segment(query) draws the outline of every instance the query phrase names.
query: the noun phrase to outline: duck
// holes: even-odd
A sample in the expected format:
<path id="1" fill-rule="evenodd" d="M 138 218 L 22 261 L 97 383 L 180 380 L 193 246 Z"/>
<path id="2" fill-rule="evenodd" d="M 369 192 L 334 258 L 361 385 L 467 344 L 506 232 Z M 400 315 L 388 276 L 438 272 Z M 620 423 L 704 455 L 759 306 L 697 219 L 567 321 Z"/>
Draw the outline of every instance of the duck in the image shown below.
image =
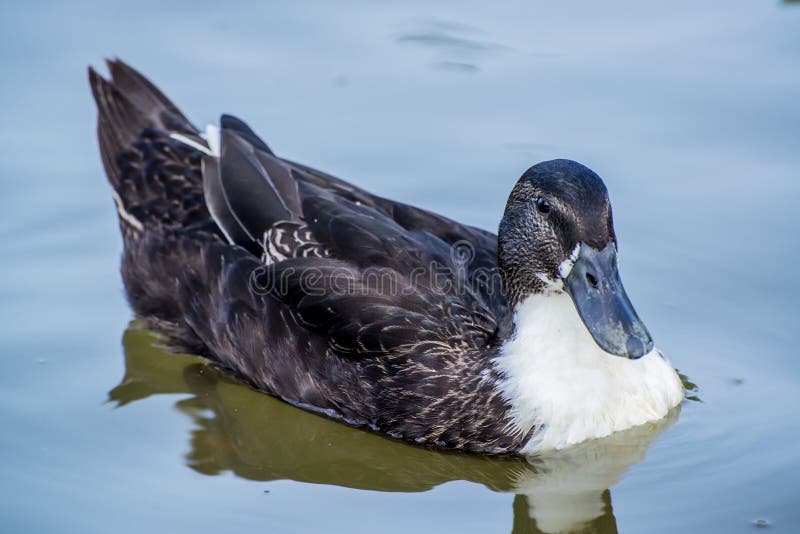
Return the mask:
<path id="1" fill-rule="evenodd" d="M 89 66 L 87 78 L 96 104 L 99 151 L 118 216 L 123 245 L 120 273 L 133 314 L 161 336 L 172 350 L 200 355 L 225 373 L 259 391 L 311 412 L 419 445 L 493 455 L 541 454 L 660 420 L 680 404 L 684 396 L 681 379 L 666 356 L 658 350 L 622 286 L 609 193 L 602 179 L 588 167 L 567 159 L 546 160 L 527 169 L 513 185 L 496 234 L 417 207 L 384 198 L 314 168 L 279 156 L 242 120 L 223 114 L 218 124 L 200 130 L 147 78 L 120 59 L 107 60 L 108 78 Z"/>

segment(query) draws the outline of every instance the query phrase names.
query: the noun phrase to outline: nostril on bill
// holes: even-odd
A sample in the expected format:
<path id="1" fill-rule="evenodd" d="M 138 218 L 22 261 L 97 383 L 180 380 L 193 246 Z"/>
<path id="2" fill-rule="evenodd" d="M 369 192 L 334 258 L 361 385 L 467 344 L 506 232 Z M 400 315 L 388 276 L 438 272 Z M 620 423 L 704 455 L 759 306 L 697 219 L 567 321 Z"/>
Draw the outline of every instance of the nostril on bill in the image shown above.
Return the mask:
<path id="1" fill-rule="evenodd" d="M 585 276 L 587 281 L 591 286 L 591 287 L 596 288 L 598 287 L 598 281 L 596 277 L 591 273 L 587 272 Z"/>

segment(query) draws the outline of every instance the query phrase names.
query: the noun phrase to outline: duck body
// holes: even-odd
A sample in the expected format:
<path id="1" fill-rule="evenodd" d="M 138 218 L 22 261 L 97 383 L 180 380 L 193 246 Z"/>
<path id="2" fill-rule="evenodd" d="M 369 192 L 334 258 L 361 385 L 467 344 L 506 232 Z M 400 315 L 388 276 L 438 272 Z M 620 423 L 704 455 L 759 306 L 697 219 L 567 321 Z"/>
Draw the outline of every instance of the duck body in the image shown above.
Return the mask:
<path id="1" fill-rule="evenodd" d="M 583 288 L 565 271 L 600 261 L 604 233 L 595 246 L 591 232 L 572 235 L 573 227 L 554 215 L 546 222 L 521 201 L 528 191 L 519 183 L 509 202 L 498 239 L 497 235 L 372 194 L 327 174 L 278 157 L 240 120 L 224 115 L 219 130 L 203 136 L 153 84 L 121 61 L 109 61 L 110 81 L 90 69 L 90 84 L 98 106 L 98 136 L 102 158 L 113 191 L 125 248 L 121 269 L 128 299 L 136 314 L 168 337 L 175 349 L 196 353 L 253 387 L 288 402 L 353 425 L 362 425 L 406 441 L 493 454 L 541 451 L 558 448 L 662 417 L 683 399 L 680 381 L 672 368 L 649 341 L 649 335 L 625 311 L 617 329 L 636 331 L 623 340 L 609 335 L 592 318 L 599 298 L 588 296 L 577 311 L 566 291 L 576 300 Z M 525 263 L 520 258 L 533 248 L 549 250 L 558 239 L 565 243 L 550 265 L 538 251 Z M 596 188 L 589 169 L 564 160 L 559 164 Z M 603 351 L 635 352 L 635 360 Z M 537 190 L 555 185 L 533 177 Z M 559 197 L 552 197 L 556 214 L 561 207 Z M 556 229 L 542 237 L 546 223 Z"/>

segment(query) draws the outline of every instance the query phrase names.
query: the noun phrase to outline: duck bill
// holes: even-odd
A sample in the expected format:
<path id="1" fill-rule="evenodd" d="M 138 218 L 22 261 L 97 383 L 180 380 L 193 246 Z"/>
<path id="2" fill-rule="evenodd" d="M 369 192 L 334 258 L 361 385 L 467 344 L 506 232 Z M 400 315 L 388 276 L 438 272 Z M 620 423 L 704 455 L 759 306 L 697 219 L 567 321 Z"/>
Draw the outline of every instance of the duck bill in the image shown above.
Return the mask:
<path id="1" fill-rule="evenodd" d="M 579 254 L 564 282 L 565 289 L 572 299 L 583 322 L 597 344 L 605 351 L 613 355 L 634 359 L 640 358 L 652 350 L 653 342 L 648 330 L 638 316 L 629 299 L 622 284 L 617 267 L 617 251 L 613 242 L 609 242 L 601 251 L 581 242 Z"/>

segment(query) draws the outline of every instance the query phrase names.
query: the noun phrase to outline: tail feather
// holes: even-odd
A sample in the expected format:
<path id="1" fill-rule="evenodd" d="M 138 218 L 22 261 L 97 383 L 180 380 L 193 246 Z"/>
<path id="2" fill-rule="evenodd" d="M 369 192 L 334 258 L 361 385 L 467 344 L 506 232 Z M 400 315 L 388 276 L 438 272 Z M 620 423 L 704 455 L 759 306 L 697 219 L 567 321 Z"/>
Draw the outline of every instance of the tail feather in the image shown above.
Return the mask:
<path id="1" fill-rule="evenodd" d="M 116 163 L 116 158 L 124 148 L 131 145 L 142 131 L 147 127 L 147 120 L 141 113 L 111 82 L 106 80 L 90 66 L 88 72 L 90 85 L 98 110 L 97 133 L 103 165 L 109 180 L 114 188 L 118 188 L 118 169 Z"/>
<path id="2" fill-rule="evenodd" d="M 103 165 L 112 188 L 123 234 L 126 239 L 137 238 L 145 228 L 164 231 L 194 228 L 211 228 L 212 234 L 218 234 L 211 221 L 203 198 L 200 165 L 202 152 L 193 147 L 172 139 L 172 135 L 178 134 L 193 140 L 196 146 L 208 146 L 197 130 L 172 102 L 146 78 L 122 61 L 110 60 L 108 64 L 111 79 L 106 79 L 90 67 L 88 71 L 89 83 L 98 108 L 97 133 Z"/>
<path id="3" fill-rule="evenodd" d="M 187 133 L 197 133 L 197 130 L 175 105 L 153 84 L 137 71 L 119 59 L 106 61 L 114 85 L 131 100 L 136 107 L 144 112 L 149 112 L 157 111 L 159 116 L 157 118 L 169 129 Z"/>
<path id="4" fill-rule="evenodd" d="M 120 60 L 108 60 L 107 64 L 111 75 L 111 80 L 107 80 L 91 67 L 88 68 L 89 81 L 98 110 L 97 134 L 105 170 L 112 184 L 116 189 L 118 170 L 115 159 L 136 141 L 145 129 L 150 127 L 197 136 L 198 131 L 167 97 L 142 75 Z"/>

